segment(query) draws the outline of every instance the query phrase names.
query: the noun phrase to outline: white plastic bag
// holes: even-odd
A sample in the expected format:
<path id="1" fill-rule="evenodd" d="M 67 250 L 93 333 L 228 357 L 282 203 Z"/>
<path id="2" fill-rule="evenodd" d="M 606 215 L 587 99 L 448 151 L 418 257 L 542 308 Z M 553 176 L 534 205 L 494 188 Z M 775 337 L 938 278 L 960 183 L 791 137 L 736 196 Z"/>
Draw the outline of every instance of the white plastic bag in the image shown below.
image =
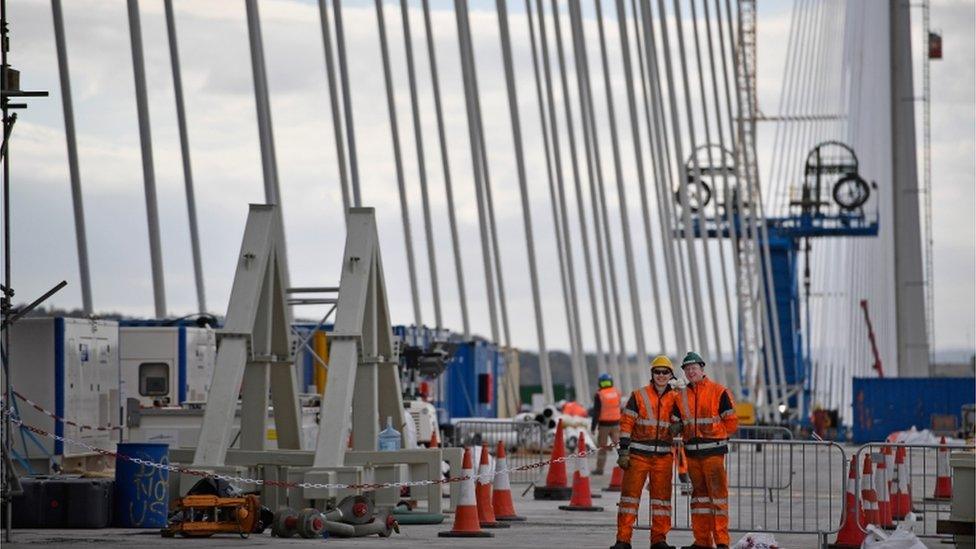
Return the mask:
<path id="1" fill-rule="evenodd" d="M 901 523 L 894 532 L 888 533 L 874 525 L 867 526 L 868 533 L 861 545 L 862 549 L 926 549 L 926 547 L 917 537 L 913 531 L 914 515 L 910 513 L 905 522 Z"/>
<path id="2" fill-rule="evenodd" d="M 780 549 L 772 534 L 766 533 L 748 533 L 731 547 L 734 549 Z"/>

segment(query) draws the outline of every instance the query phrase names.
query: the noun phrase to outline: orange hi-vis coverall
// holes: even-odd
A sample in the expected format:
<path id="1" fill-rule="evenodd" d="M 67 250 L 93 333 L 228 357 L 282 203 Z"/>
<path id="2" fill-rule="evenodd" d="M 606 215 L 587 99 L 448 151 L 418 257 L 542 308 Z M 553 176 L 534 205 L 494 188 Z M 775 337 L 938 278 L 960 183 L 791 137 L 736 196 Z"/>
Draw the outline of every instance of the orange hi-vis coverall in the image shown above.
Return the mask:
<path id="1" fill-rule="evenodd" d="M 728 438 L 738 429 L 738 420 L 731 395 L 725 387 L 706 378 L 678 392 L 678 401 L 684 427 L 683 431 L 684 447 L 688 460 L 688 468 L 692 483 L 691 518 L 695 544 L 706 547 L 729 545 L 728 483 L 724 457 L 728 452 Z"/>
<path id="2" fill-rule="evenodd" d="M 638 512 L 642 489 L 647 479 L 650 498 L 651 544 L 664 542 L 671 527 L 672 454 L 671 449 L 673 437 L 669 431 L 672 416 L 678 413 L 674 390 L 667 386 L 661 394 L 650 384 L 632 392 L 623 412 L 621 419 L 620 450 L 628 452 L 630 457 L 630 466 L 624 471 L 617 517 L 617 541 L 630 543 Z"/>

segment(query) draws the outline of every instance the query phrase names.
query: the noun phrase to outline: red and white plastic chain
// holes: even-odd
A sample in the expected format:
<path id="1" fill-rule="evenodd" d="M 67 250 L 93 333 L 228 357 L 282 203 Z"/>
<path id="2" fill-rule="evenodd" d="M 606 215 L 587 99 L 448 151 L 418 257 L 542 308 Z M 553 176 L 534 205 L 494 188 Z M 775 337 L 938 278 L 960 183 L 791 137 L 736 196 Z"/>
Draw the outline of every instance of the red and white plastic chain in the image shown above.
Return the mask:
<path id="1" fill-rule="evenodd" d="M 64 418 L 48 410 L 14 390 L 12 393 L 18 398 L 38 411 L 50 417 L 67 425 L 76 427 L 81 431 L 87 430 L 100 431 L 122 431 L 122 426 L 114 426 L 110 424 L 106 426 L 91 426 L 77 423 L 66 418 Z"/>
<path id="2" fill-rule="evenodd" d="M 483 483 L 490 482 L 498 473 L 509 473 L 537 469 L 555 463 L 561 463 L 580 455 L 576 454 L 518 466 L 509 467 L 500 471 L 493 471 L 484 475 L 467 475 L 436 480 L 425 480 L 382 483 L 349 484 L 335 483 L 318 483 L 275 481 L 220 474 L 207 471 L 191 469 L 182 466 L 155 462 L 121 454 L 62 436 L 51 433 L 25 423 L 11 413 L 11 422 L 36 434 L 81 447 L 99 454 L 125 460 L 142 465 L 172 472 L 212 478 L 243 484 L 263 485 L 288 488 L 337 489 L 373 490 L 382 488 L 438 485 L 464 481 L 473 478 Z M 597 453 L 598 449 L 588 450 L 583 455 L 588 456 Z M 617 447 L 613 442 L 602 448 L 611 449 Z"/>

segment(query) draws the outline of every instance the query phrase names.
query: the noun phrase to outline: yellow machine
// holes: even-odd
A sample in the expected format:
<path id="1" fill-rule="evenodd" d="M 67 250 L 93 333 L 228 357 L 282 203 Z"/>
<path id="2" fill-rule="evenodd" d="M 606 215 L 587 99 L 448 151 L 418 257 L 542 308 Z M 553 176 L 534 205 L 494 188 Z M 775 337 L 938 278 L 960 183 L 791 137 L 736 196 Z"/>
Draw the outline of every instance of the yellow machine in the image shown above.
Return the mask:
<path id="1" fill-rule="evenodd" d="M 226 533 L 237 534 L 246 539 L 255 529 L 255 525 L 260 519 L 260 502 L 256 495 L 247 495 L 243 497 L 220 497 L 213 495 L 188 495 L 178 500 L 176 504 L 177 513 L 167 526 L 160 531 L 163 537 L 173 537 L 178 534 L 185 537 L 208 537 L 215 534 Z"/>
<path id="2" fill-rule="evenodd" d="M 748 402 L 737 402 L 735 405 L 735 412 L 738 418 L 740 425 L 756 425 L 756 416 L 754 403 Z"/>

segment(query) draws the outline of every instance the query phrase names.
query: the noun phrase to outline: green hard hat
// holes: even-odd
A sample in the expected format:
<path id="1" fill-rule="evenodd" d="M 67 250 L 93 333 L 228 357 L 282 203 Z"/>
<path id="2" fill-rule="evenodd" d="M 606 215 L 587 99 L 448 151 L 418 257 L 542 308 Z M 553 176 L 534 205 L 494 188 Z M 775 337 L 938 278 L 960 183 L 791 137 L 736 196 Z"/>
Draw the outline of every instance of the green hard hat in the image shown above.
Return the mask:
<path id="1" fill-rule="evenodd" d="M 695 364 L 699 364 L 705 367 L 705 362 L 700 355 L 695 352 L 688 352 L 685 356 L 682 361 L 682 368 L 688 365 Z"/>

